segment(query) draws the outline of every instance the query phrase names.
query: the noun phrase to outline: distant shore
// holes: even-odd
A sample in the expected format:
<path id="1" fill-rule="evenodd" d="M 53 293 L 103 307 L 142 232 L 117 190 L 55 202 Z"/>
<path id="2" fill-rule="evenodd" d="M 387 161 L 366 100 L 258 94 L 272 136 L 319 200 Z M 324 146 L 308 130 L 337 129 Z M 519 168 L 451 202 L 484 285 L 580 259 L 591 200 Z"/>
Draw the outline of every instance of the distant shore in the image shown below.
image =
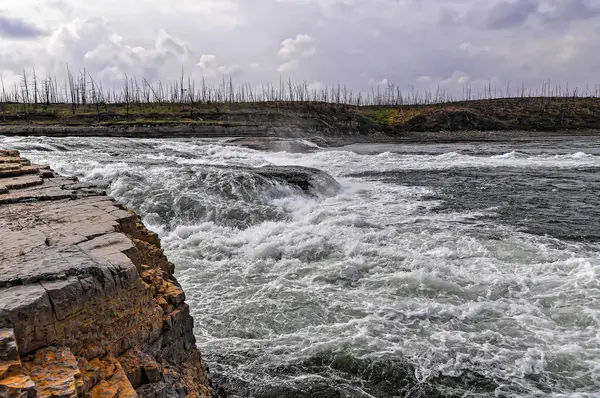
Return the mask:
<path id="1" fill-rule="evenodd" d="M 600 137 L 600 129 L 565 130 L 559 131 L 476 131 L 472 130 L 454 131 L 420 132 L 406 132 L 400 135 L 377 133 L 367 135 L 345 134 L 334 135 L 330 134 L 322 134 L 316 131 L 308 132 L 293 128 L 281 129 L 230 127 L 211 127 L 183 124 L 175 124 L 170 126 L 96 126 L 92 125 L 82 126 L 48 125 L 0 125 L 0 135 L 9 136 L 83 137 L 116 137 L 146 139 L 236 138 L 252 140 L 259 139 L 285 140 L 300 139 L 312 141 L 321 146 L 334 146 L 362 142 L 449 142 L 472 141 L 498 141 L 544 139 L 575 139 L 579 137 Z"/>
<path id="2" fill-rule="evenodd" d="M 481 100 L 425 105 L 371 106 L 364 107 L 316 102 L 270 102 L 215 104 L 196 103 L 192 104 L 154 103 L 128 104 L 89 104 L 74 106 L 70 104 L 32 104 L 6 103 L 0 104 L 0 135 L 41 136 L 97 136 L 151 138 L 277 137 L 286 138 L 304 138 L 319 137 L 330 143 L 382 140 L 418 141 L 499 140 L 538 137 L 600 136 L 600 98 L 558 98 L 536 97 Z"/>

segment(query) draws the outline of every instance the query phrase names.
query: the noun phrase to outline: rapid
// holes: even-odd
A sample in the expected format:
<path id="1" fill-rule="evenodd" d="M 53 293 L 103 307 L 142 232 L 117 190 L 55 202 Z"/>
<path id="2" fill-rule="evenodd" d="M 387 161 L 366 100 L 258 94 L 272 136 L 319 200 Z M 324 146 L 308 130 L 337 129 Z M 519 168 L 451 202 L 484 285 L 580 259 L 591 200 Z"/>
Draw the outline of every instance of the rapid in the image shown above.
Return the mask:
<path id="1" fill-rule="evenodd" d="M 305 141 L 306 152 L 267 152 L 231 145 L 224 139 L 168 139 L 0 137 L 0 147 L 18 150 L 33 162 L 49 164 L 55 171 L 103 186 L 118 201 L 139 213 L 147 226 L 159 234 L 194 316 L 197 342 L 215 380 L 233 397 L 597 397 L 600 393 L 600 139 L 430 144 L 360 144 L 324 149 Z"/>

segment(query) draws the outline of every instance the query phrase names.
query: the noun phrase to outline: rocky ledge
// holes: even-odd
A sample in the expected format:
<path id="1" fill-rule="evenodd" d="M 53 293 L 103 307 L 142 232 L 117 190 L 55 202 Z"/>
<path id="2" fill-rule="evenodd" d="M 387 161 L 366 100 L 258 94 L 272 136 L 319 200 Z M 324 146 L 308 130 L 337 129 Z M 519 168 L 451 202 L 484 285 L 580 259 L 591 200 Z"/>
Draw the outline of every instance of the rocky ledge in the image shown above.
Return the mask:
<path id="1" fill-rule="evenodd" d="M 173 275 L 174 267 L 163 254 L 158 237 L 143 226 L 138 216 L 122 207 L 96 187 L 57 175 L 47 167 L 32 165 L 15 151 L 0 151 L 0 397 L 215 397 L 225 395 L 212 388 L 193 334 L 193 323 L 183 291 Z"/>

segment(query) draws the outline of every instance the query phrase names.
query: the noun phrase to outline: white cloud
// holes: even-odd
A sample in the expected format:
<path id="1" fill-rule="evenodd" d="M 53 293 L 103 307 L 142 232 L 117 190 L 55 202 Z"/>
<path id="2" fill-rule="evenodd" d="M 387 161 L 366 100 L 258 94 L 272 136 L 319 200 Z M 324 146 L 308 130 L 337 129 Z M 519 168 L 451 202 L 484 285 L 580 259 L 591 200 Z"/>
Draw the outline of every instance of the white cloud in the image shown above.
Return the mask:
<path id="1" fill-rule="evenodd" d="M 224 76 L 233 77 L 240 75 L 244 69 L 240 65 L 236 64 L 228 65 L 220 65 L 218 64 L 216 55 L 212 54 L 205 54 L 200 57 L 200 62 L 196 64 L 200 69 L 203 77 L 208 78 L 220 77 Z"/>
<path id="2" fill-rule="evenodd" d="M 213 54 L 205 54 L 201 56 L 200 61 L 197 65 L 202 69 L 205 70 L 216 69 L 217 67 L 216 56 Z"/>
<path id="3" fill-rule="evenodd" d="M 289 38 L 283 41 L 282 41 L 280 50 L 279 51 L 279 57 L 286 59 L 290 59 L 296 57 L 308 57 L 314 55 L 316 52 L 316 48 L 313 44 L 314 40 L 309 35 L 305 34 L 299 34 L 294 38 Z"/>
<path id="4" fill-rule="evenodd" d="M 281 73 L 288 72 L 294 70 L 298 67 L 300 62 L 299 61 L 294 59 L 294 60 L 289 61 L 278 66 L 276 70 L 277 72 Z"/>
<path id="5" fill-rule="evenodd" d="M 297 70 L 300 64 L 300 59 L 314 56 L 316 53 L 316 47 L 313 38 L 307 34 L 299 34 L 294 38 L 289 38 L 282 41 L 278 55 L 281 58 L 288 61 L 281 64 L 276 68 L 276 72 L 289 74 L 291 72 Z"/>
<path id="6" fill-rule="evenodd" d="M 234 77 L 238 76 L 242 73 L 242 69 L 243 70 L 241 66 L 236 64 L 232 64 L 234 65 L 224 66 L 220 66 L 217 68 L 217 72 L 221 75 L 223 76 Z"/>
<path id="7" fill-rule="evenodd" d="M 469 83 L 470 79 L 469 75 L 467 73 L 460 71 L 454 71 L 451 76 L 441 82 L 441 85 L 445 86 L 454 85 L 464 85 L 468 83 Z"/>
<path id="8" fill-rule="evenodd" d="M 378 80 L 371 78 L 370 80 L 369 78 L 368 84 L 372 86 L 386 86 L 386 87 L 390 85 L 390 83 L 387 78 L 386 78 L 379 80 Z"/>

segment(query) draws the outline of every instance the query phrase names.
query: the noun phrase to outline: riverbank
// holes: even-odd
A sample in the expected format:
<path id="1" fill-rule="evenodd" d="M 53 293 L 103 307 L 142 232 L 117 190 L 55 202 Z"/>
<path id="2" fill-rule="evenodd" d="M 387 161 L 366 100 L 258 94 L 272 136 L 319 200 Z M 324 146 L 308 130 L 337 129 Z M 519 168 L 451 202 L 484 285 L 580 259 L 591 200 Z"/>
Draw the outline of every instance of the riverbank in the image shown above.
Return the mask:
<path id="1" fill-rule="evenodd" d="M 207 397 L 225 396 L 213 390 L 193 334 L 193 321 L 182 289 L 173 275 L 174 267 L 164 255 L 158 236 L 145 228 L 138 216 L 121 206 L 95 186 L 57 175 L 47 166 L 33 165 L 16 151 L 0 151 L 0 335 L 0 396 L 65 396 L 157 397 L 176 396 Z"/>
<path id="2" fill-rule="evenodd" d="M 189 104 L 157 103 L 84 105 L 74 106 L 70 104 L 2 104 L 0 115 L 0 135 L 93 136 L 127 136 L 144 138 L 255 136 L 298 137 L 324 136 L 328 139 L 363 140 L 373 139 L 428 140 L 442 139 L 461 140 L 479 140 L 552 135 L 597 135 L 600 130 L 600 98 L 552 98 L 540 97 L 479 100 L 425 105 L 370 106 L 366 107 L 313 102 L 271 102 L 216 104 L 197 103 Z"/>

